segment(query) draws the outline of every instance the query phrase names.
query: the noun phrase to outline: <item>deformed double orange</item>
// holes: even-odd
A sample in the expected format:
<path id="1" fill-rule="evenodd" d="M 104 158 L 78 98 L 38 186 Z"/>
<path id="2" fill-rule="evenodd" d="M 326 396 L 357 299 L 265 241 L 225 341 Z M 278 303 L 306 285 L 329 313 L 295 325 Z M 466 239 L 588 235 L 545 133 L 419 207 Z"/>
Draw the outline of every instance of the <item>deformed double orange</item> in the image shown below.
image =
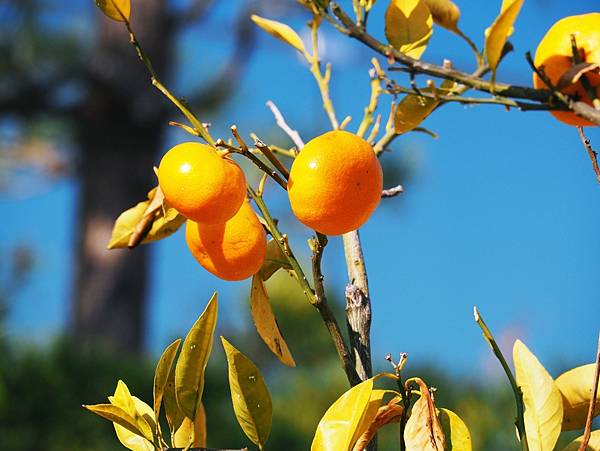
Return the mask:
<path id="1" fill-rule="evenodd" d="M 246 194 L 246 182 L 244 174 L 240 167 L 230 158 L 221 156 L 215 149 L 205 144 L 191 142 L 187 142 L 175 146 L 163 156 L 158 169 L 159 184 L 168 203 L 187 218 L 197 222 L 210 223 L 223 223 L 234 216 L 244 201 Z"/>
<path id="2" fill-rule="evenodd" d="M 230 281 L 242 280 L 251 276 L 258 272 L 262 265 L 266 254 L 266 235 L 262 225 L 250 205 L 246 200 L 235 215 L 224 223 L 213 224 L 199 223 L 189 220 L 186 224 L 186 241 L 189 249 L 201 266 L 219 278 Z"/>
<path id="3" fill-rule="evenodd" d="M 294 161 L 290 173 L 288 184 L 288 195 L 293 213 L 305 225 L 326 235 L 339 235 L 357 229 L 366 222 L 380 201 L 383 181 L 382 168 L 371 145 L 357 135 L 344 131 L 331 131 L 315 138 L 306 144 Z"/>
<path id="4" fill-rule="evenodd" d="M 556 22 L 548 31 L 537 48 L 534 63 L 537 67 L 541 67 L 555 87 L 566 72 L 570 70 L 573 65 L 573 54 L 571 38 L 574 34 L 581 62 L 600 64 L 600 12 L 579 15 L 566 17 Z M 577 116 L 573 112 L 561 111 L 550 112 L 559 120 L 570 125 L 587 126 L 597 125 Z M 581 81 L 565 87 L 562 92 L 591 105 L 592 103 Z M 600 74 L 595 71 L 590 71 L 584 75 L 588 80 L 597 97 L 600 98 Z M 533 79 L 534 87 L 541 89 L 548 89 L 546 85 L 534 72 Z"/>

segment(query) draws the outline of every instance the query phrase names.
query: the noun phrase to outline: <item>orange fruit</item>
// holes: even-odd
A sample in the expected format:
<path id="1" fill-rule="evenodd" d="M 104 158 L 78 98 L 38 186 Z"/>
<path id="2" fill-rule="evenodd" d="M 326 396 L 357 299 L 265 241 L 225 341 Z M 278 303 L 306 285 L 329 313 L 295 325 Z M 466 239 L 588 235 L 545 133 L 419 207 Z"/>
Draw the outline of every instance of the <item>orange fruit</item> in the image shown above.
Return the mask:
<path id="1" fill-rule="evenodd" d="M 189 220 L 186 224 L 186 241 L 189 249 L 201 266 L 219 278 L 230 281 L 242 280 L 251 276 L 258 272 L 264 261 L 266 250 L 266 235 L 262 225 L 250 205 L 246 200 L 235 215 L 226 222 L 218 224 L 199 223 Z"/>
<path id="2" fill-rule="evenodd" d="M 366 222 L 379 203 L 382 189 L 382 169 L 371 145 L 361 138 L 347 131 L 331 131 L 315 138 L 305 145 L 292 164 L 288 185 L 288 195 L 293 213 L 305 225 L 319 232 L 329 235 L 339 235 L 356 229 Z"/>
<path id="3" fill-rule="evenodd" d="M 556 87 L 562 75 L 572 67 L 573 57 L 570 34 L 575 35 L 581 61 L 591 63 L 600 63 L 600 13 L 589 13 L 581 15 L 566 17 L 556 22 L 548 31 L 537 48 L 534 60 L 536 67 L 543 67 L 545 73 Z M 588 126 L 597 125 L 577 116 L 573 113 L 562 111 L 552 111 L 551 113 L 559 120 L 570 125 Z M 580 81 L 561 89 L 563 93 L 574 96 L 591 105 L 593 104 Z M 600 96 L 600 74 L 589 72 L 586 75 L 598 98 Z M 533 78 L 534 87 L 542 89 L 547 88 L 546 84 L 534 73 Z"/>
<path id="4" fill-rule="evenodd" d="M 214 148 L 204 144 L 191 142 L 187 142 L 174 146 L 163 156 L 158 169 L 159 184 L 168 203 L 186 217 L 196 222 L 215 223 L 222 223 L 233 217 L 243 203 L 246 196 L 246 181 L 242 170 L 233 160 L 227 157 L 222 157 Z"/>

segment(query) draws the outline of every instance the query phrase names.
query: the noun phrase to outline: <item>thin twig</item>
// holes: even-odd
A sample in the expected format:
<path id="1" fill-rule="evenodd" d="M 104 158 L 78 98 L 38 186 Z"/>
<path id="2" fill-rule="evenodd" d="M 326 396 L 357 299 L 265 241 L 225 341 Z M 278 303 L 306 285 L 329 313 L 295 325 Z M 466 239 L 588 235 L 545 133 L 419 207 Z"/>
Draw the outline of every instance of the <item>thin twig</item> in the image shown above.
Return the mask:
<path id="1" fill-rule="evenodd" d="M 599 333 L 596 355 L 596 361 L 594 379 L 593 386 L 591 394 L 591 398 L 586 421 L 582 443 L 581 443 L 578 451 L 585 451 L 589 442 L 591 435 L 591 431 L 592 421 L 594 416 L 596 404 L 596 400 L 598 392 L 598 388 L 600 375 L 600 335 Z"/>
<path id="2" fill-rule="evenodd" d="M 270 148 L 264 142 L 259 139 L 257 139 L 254 144 L 255 147 L 261 151 L 263 155 L 265 155 L 270 162 L 276 167 L 286 180 L 290 179 L 289 178 L 289 171 L 274 154 Z"/>
<path id="3" fill-rule="evenodd" d="M 304 143 L 298 132 L 290 127 L 285 120 L 282 114 L 276 105 L 270 100 L 266 102 L 267 106 L 271 111 L 275 118 L 277 124 L 290 138 L 294 144 L 298 149 L 302 149 L 304 147 Z"/>
<path id="4" fill-rule="evenodd" d="M 577 129 L 582 142 L 587 152 L 592 163 L 592 166 L 597 178 L 598 183 L 600 184 L 600 168 L 598 164 L 597 157 L 597 153 L 592 148 L 590 140 L 584 135 L 583 127 L 577 125 Z"/>

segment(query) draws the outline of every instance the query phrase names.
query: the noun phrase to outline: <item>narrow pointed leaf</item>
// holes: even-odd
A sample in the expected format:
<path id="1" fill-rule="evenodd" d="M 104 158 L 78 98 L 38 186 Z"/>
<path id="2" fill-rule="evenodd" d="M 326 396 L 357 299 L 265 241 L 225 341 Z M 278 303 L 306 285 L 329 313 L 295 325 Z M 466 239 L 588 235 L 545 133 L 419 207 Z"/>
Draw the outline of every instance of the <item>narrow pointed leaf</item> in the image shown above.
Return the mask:
<path id="1" fill-rule="evenodd" d="M 258 26 L 268 33 L 280 40 L 292 46 L 302 53 L 305 53 L 304 43 L 295 31 L 287 25 L 273 20 L 266 19 L 256 15 L 252 15 L 251 18 Z"/>
<path id="2" fill-rule="evenodd" d="M 151 441 L 134 433 L 117 423 L 113 423 L 117 437 L 122 444 L 127 448 L 133 451 L 154 451 L 155 448 Z M 155 426 L 154 414 L 152 408 L 135 396 L 132 396 L 135 410 L 144 418 L 147 419 L 147 422 Z"/>
<path id="3" fill-rule="evenodd" d="M 411 57 L 417 59 L 422 55 L 432 34 L 433 19 L 425 0 L 391 0 L 385 15 L 385 34 L 388 41 L 394 48 Z"/>
<path id="4" fill-rule="evenodd" d="M 247 437 L 262 450 L 270 434 L 272 421 L 272 404 L 270 395 L 261 373 L 252 361 L 230 344 L 225 338 L 220 337 L 227 357 L 229 382 L 233 407 L 237 420 Z"/>
<path id="5" fill-rule="evenodd" d="M 345 451 L 349 450 L 356 431 L 359 426 L 364 414 L 368 407 L 373 389 L 373 378 L 369 378 L 348 390 L 331 405 L 325 413 L 318 425 L 316 433 L 311 446 L 311 451 Z"/>
<path id="6" fill-rule="evenodd" d="M 292 367 L 296 365 L 292 355 L 281 333 L 270 304 L 269 299 L 264 282 L 258 274 L 252 278 L 251 297 L 250 301 L 252 318 L 258 333 L 261 338 L 267 346 L 283 364 Z"/>
<path id="7" fill-rule="evenodd" d="M 84 405 L 83 407 L 92 412 L 112 422 L 120 425 L 137 435 L 143 437 L 142 433 L 139 429 L 134 418 L 131 416 L 121 408 L 112 404 L 99 404 L 95 405 Z"/>
<path id="8" fill-rule="evenodd" d="M 184 420 L 185 416 L 177 404 L 175 390 L 175 367 L 173 366 L 170 372 L 165 389 L 163 397 L 163 402 L 165 414 L 171 435 L 172 437 L 180 427 Z"/>
<path id="9" fill-rule="evenodd" d="M 585 425 L 589 407 L 591 401 L 595 372 L 595 364 L 589 364 L 574 368 L 562 374 L 556 379 L 555 383 L 561 394 L 563 405 L 563 415 L 562 430 L 571 430 L 583 428 Z M 600 393 L 598 393 L 594 416 L 600 415 Z"/>
<path id="10" fill-rule="evenodd" d="M 486 32 L 485 49 L 485 53 L 489 64 L 493 74 L 496 72 L 502 53 L 505 43 L 512 32 L 514 23 L 520 11 L 524 0 L 504 0 L 501 12 L 490 27 Z"/>
<path id="11" fill-rule="evenodd" d="M 472 451 L 472 443 L 470 433 L 466 425 L 458 415 L 450 410 L 444 408 L 440 408 L 439 416 L 446 441 L 446 450 L 451 451 Z"/>
<path id="12" fill-rule="evenodd" d="M 445 448 L 445 438 L 437 414 L 434 402 L 425 383 L 419 379 L 415 380 L 420 385 L 421 396 L 413 405 L 410 416 L 405 426 L 404 437 L 407 451 L 443 451 Z"/>
<path id="13" fill-rule="evenodd" d="M 175 369 L 175 389 L 177 404 L 185 416 L 193 420 L 201 400 L 204 386 L 204 372 L 211 352 L 217 317 L 217 294 L 214 293 L 204 311 L 188 333 L 183 344 Z"/>
<path id="14" fill-rule="evenodd" d="M 124 21 L 123 16 L 127 21 L 130 16 L 130 0 L 96 0 L 96 4 L 105 15 L 114 20 L 119 21 Z"/>
<path id="15" fill-rule="evenodd" d="M 182 339 L 177 339 L 168 346 L 163 353 L 160 358 L 156 368 L 153 387 L 153 410 L 155 418 L 158 418 L 165 390 L 168 380 L 181 340 Z"/>
<path id="16" fill-rule="evenodd" d="M 202 448 L 206 446 L 207 431 L 206 428 L 206 414 L 202 403 L 200 402 L 198 411 L 193 422 L 190 418 L 184 418 L 180 426 L 173 436 L 173 447 L 184 448 L 191 445 L 192 448 Z"/>
<path id="17" fill-rule="evenodd" d="M 596 430 L 591 432 L 590 439 L 586 448 L 586 451 L 600 451 L 600 430 Z M 582 436 L 576 439 L 567 445 L 562 451 L 578 451 L 583 441 L 584 437 Z"/>
<path id="18" fill-rule="evenodd" d="M 461 14 L 460 10 L 456 4 L 450 0 L 425 0 L 425 1 L 431 13 L 434 22 L 439 25 L 449 30 L 454 31 L 458 31 L 458 23 Z"/>
<path id="19" fill-rule="evenodd" d="M 549 451 L 553 449 L 560 433 L 563 414 L 562 400 L 559 390 L 551 377 L 535 356 L 521 341 L 517 339 L 513 348 L 513 356 L 516 382 L 523 394 L 525 430 L 530 451 Z"/>

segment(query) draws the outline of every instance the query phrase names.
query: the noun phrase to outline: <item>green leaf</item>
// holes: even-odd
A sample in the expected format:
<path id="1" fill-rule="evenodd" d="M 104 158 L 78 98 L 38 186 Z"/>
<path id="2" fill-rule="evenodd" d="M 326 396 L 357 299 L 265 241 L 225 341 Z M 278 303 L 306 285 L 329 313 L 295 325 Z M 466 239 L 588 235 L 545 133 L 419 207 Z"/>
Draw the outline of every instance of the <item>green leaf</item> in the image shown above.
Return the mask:
<path id="1" fill-rule="evenodd" d="M 421 395 L 412 407 L 410 416 L 406 424 L 404 434 L 404 438 L 407 450 L 432 451 L 443 451 L 445 447 L 445 439 L 442 428 L 439 421 L 434 403 L 428 388 L 422 380 L 416 379 L 420 387 Z"/>
<path id="2" fill-rule="evenodd" d="M 194 448 L 204 448 L 206 445 L 207 432 L 206 427 L 206 414 L 202 403 L 199 403 L 199 408 L 193 421 L 189 418 L 184 418 L 180 426 L 173 436 L 173 447 L 184 448 L 190 446 Z"/>
<path id="3" fill-rule="evenodd" d="M 439 104 L 439 101 L 433 98 L 426 97 L 415 95 L 408 95 L 397 105 L 394 116 L 394 125 L 396 133 L 401 134 L 406 133 L 415 129 L 428 117 Z M 450 94 L 456 85 L 453 81 L 445 80 L 436 91 L 444 95 Z M 433 89 L 428 87 L 420 90 L 425 93 L 432 93 Z"/>
<path id="4" fill-rule="evenodd" d="M 113 423 L 117 437 L 122 444 L 127 448 L 133 451 L 154 451 L 155 448 L 151 441 L 134 433 L 117 423 Z M 135 396 L 131 396 L 134 402 L 134 406 L 137 412 L 154 423 L 154 414 L 152 408 Z"/>
<path id="5" fill-rule="evenodd" d="M 573 430 L 583 428 L 585 425 L 588 411 L 591 400 L 595 373 L 595 364 L 589 364 L 574 368 L 562 374 L 556 379 L 555 383 L 561 394 L 563 406 L 563 415 L 562 430 Z M 600 393 L 598 393 L 594 416 L 600 415 Z"/>
<path id="6" fill-rule="evenodd" d="M 291 269 L 291 265 L 282 251 L 280 247 L 274 239 L 270 239 L 267 244 L 267 248 L 264 261 L 262 266 L 258 273 L 263 281 L 267 281 L 274 273 L 280 269 Z"/>
<path id="7" fill-rule="evenodd" d="M 160 240 L 169 236 L 178 230 L 185 222 L 186 218 L 180 214 L 173 208 L 163 206 L 164 196 L 159 189 L 155 188 L 148 193 L 148 200 L 139 203 L 135 206 L 127 210 L 120 215 L 115 222 L 111 236 L 108 245 L 108 249 L 135 247 L 140 243 L 147 243 Z"/>
<path id="8" fill-rule="evenodd" d="M 302 53 L 306 53 L 303 41 L 293 29 L 287 25 L 273 20 L 266 19 L 256 15 L 252 15 L 251 18 L 258 26 L 268 33 L 280 40 L 292 46 Z"/>
<path id="9" fill-rule="evenodd" d="M 168 378 L 163 397 L 163 402 L 165 414 L 170 431 L 172 437 L 180 427 L 185 418 L 184 414 L 179 407 L 176 400 L 175 387 L 175 366 L 172 366 Z"/>
<path id="10" fill-rule="evenodd" d="M 139 429 L 134 418 L 118 406 L 111 404 L 98 404 L 96 405 L 83 405 L 84 408 L 114 423 L 116 423 L 122 426 L 126 429 L 143 438 L 142 432 Z"/>
<path id="11" fill-rule="evenodd" d="M 248 438 L 262 450 L 268 438 L 271 429 L 272 419 L 272 402 L 266 385 L 260 372 L 253 362 L 229 343 L 225 338 L 221 337 L 228 363 L 229 382 L 233 407 L 238 422 Z"/>
<path id="12" fill-rule="evenodd" d="M 502 6 L 501 12 L 487 31 L 486 29 L 485 51 L 488 62 L 492 71 L 492 77 L 494 78 L 502 53 L 505 43 L 512 32 L 514 23 L 520 11 L 524 0 L 504 0 Z"/>
<path id="13" fill-rule="evenodd" d="M 591 432 L 590 439 L 586 448 L 586 451 L 600 451 L 600 430 L 596 430 Z M 578 451 L 580 446 L 583 441 L 584 437 L 582 436 L 576 439 L 567 445 L 562 451 Z"/>
<path id="14" fill-rule="evenodd" d="M 271 307 L 265 285 L 259 274 L 252 277 L 251 297 L 250 298 L 252 318 L 258 333 L 261 338 L 267 346 L 283 364 L 292 367 L 296 366 L 294 359 L 281 333 Z"/>
<path id="15" fill-rule="evenodd" d="M 105 15 L 114 20 L 118 21 L 122 21 L 129 20 L 130 14 L 130 0 L 95 0 L 96 4 Z"/>
<path id="16" fill-rule="evenodd" d="M 456 4 L 449 0 L 425 0 L 425 1 L 431 13 L 434 22 L 439 25 L 449 30 L 454 31 L 458 31 L 458 23 L 461 14 L 460 10 Z"/>
<path id="17" fill-rule="evenodd" d="M 385 35 L 389 42 L 394 48 L 411 57 L 417 59 L 422 55 L 432 34 L 432 29 L 433 19 L 425 0 L 391 0 L 385 15 Z"/>
<path id="18" fill-rule="evenodd" d="M 201 400 L 204 386 L 204 373 L 212 347 L 214 331 L 216 325 L 218 305 L 217 298 L 217 293 L 214 293 L 204 311 L 192 327 L 185 339 L 180 355 L 177 361 L 175 372 L 175 389 L 177 404 L 185 416 L 193 420 Z"/>
<path id="19" fill-rule="evenodd" d="M 446 440 L 446 449 L 449 451 L 472 451 L 472 443 L 470 433 L 466 425 L 458 415 L 450 410 L 444 408 L 440 408 L 439 416 Z"/>
<path id="20" fill-rule="evenodd" d="M 525 430 L 530 451 L 548 451 L 553 449 L 560 434 L 563 411 L 561 395 L 556 385 L 551 377 L 535 356 L 520 340 L 516 340 L 513 349 L 513 356 L 516 382 L 523 394 Z"/>
<path id="21" fill-rule="evenodd" d="M 369 378 L 348 390 L 331 405 L 322 418 L 319 423 L 311 447 L 311 451 L 345 451 L 349 450 L 356 431 L 359 427 L 364 414 L 368 407 L 373 389 L 373 378 Z"/>
<path id="22" fill-rule="evenodd" d="M 148 413 L 144 403 L 138 399 L 137 403 L 131 394 L 126 384 L 121 380 L 119 380 L 113 397 L 109 397 L 110 403 L 122 409 L 130 416 L 134 419 L 138 429 L 142 433 L 141 435 L 149 441 L 152 442 L 154 437 L 153 431 L 156 425 L 152 411 L 150 408 L 151 415 L 146 414 Z"/>
<path id="23" fill-rule="evenodd" d="M 153 398 L 154 402 L 153 407 L 154 417 L 158 418 L 163 397 L 171 369 L 181 342 L 181 339 L 177 339 L 168 346 L 163 353 L 160 358 L 156 368 L 153 387 Z"/>

